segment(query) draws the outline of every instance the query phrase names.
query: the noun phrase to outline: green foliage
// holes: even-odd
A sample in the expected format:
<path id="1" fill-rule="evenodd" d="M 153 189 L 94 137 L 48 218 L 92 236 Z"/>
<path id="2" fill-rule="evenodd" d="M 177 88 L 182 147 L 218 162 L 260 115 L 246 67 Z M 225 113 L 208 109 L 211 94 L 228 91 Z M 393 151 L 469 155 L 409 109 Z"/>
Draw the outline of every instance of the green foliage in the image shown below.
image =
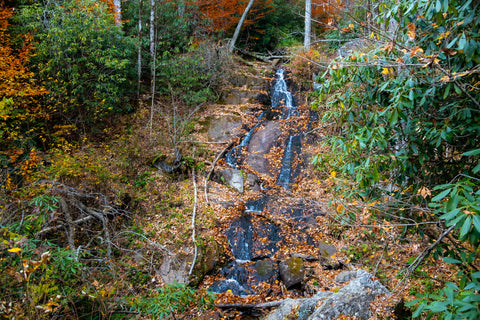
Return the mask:
<path id="1" fill-rule="evenodd" d="M 479 157 L 465 152 L 477 149 L 480 144 L 480 113 L 477 105 L 480 98 L 478 90 L 471 91 L 466 88 L 475 85 L 477 78 L 471 68 L 476 58 L 461 49 L 466 47 L 455 35 L 468 34 L 470 44 L 479 40 L 478 25 L 469 18 L 475 10 L 470 6 L 451 1 L 451 13 L 447 18 L 443 18 L 442 12 L 433 15 L 430 6 L 417 7 L 416 15 L 417 33 L 423 36 L 414 43 L 409 40 L 408 29 L 409 21 L 400 20 L 404 33 L 404 43 L 408 50 L 391 47 L 380 48 L 366 55 L 353 55 L 347 60 L 355 67 L 348 68 L 336 65 L 329 69 L 330 79 L 324 82 L 324 93 L 332 94 L 328 102 L 330 110 L 325 116 L 324 121 L 336 120 L 339 126 L 344 128 L 341 136 L 333 137 L 329 144 L 339 156 L 333 166 L 339 171 L 354 177 L 362 189 L 372 192 L 380 181 L 387 179 L 400 186 L 412 183 L 423 185 L 433 185 L 451 180 L 459 173 L 468 174 L 478 163 Z M 458 52 L 453 56 L 447 55 L 441 50 L 449 46 Z M 451 37 L 446 40 L 444 26 L 448 26 Z M 399 60 L 398 68 L 384 62 Z M 442 70 L 452 75 L 455 79 L 446 78 Z M 404 5 L 409 9 L 410 1 L 398 5 Z M 430 28 L 432 22 L 439 27 Z"/>
<path id="2" fill-rule="evenodd" d="M 265 52 L 303 42 L 303 17 L 297 13 L 304 10 L 302 2 L 294 1 L 275 0 L 271 3 L 272 8 L 266 8 L 267 10 L 261 18 L 252 25 L 246 27 L 242 32 L 239 44 L 247 46 L 251 50 L 259 52 Z"/>
<path id="3" fill-rule="evenodd" d="M 405 305 L 410 306 L 418 305 L 413 315 L 414 318 L 419 318 L 424 312 L 426 315 L 426 319 L 431 319 L 435 314 L 439 315 L 438 319 L 453 320 L 461 320 L 466 319 L 471 320 L 478 319 L 480 312 L 480 297 L 478 293 L 480 289 L 480 272 L 476 272 L 471 275 L 471 280 L 463 276 L 459 286 L 453 283 L 449 282 L 436 294 L 429 294 L 421 295 L 421 299 L 412 300 Z"/>
<path id="4" fill-rule="evenodd" d="M 91 0 L 84 1 L 80 4 L 73 0 L 47 2 L 44 6 L 38 4 L 23 7 L 17 19 L 27 25 L 27 31 L 33 33 L 36 43 L 32 60 L 32 66 L 43 86 L 49 91 L 45 103 L 55 112 L 61 112 L 68 122 L 81 126 L 103 119 L 106 115 L 128 111 L 130 107 L 126 102 L 133 86 L 131 82 L 133 71 L 131 60 L 135 53 L 134 42 L 123 36 L 120 26 L 116 26 L 104 3 Z"/>
<path id="5" fill-rule="evenodd" d="M 165 318 L 173 314 L 185 312 L 190 308 L 194 306 L 203 309 L 212 308 L 214 300 L 212 294 L 202 291 L 197 291 L 183 284 L 173 283 L 153 292 L 152 296 L 146 297 L 130 297 L 126 299 L 127 303 L 131 305 L 133 310 L 139 311 L 142 315 L 147 315 L 151 316 L 155 319 L 160 319 Z"/>
<path id="6" fill-rule="evenodd" d="M 75 256 L 74 252 L 48 243 L 44 243 L 26 238 L 19 234 L 12 232 L 9 227 L 1 227 L 0 232 L 0 246 L 2 250 L 0 256 L 1 275 L 0 280 L 1 297 L 2 303 L 10 303 L 9 308 L 2 310 L 4 316 L 22 318 L 43 318 L 46 314 L 55 315 L 69 308 L 70 304 L 80 298 L 77 289 L 83 279 L 82 273 L 84 266 Z"/>
<path id="7" fill-rule="evenodd" d="M 339 134 L 328 141 L 334 156 L 319 155 L 312 160 L 317 166 L 333 170 L 346 177 L 353 177 L 359 188 L 351 188 L 344 193 L 367 199 L 388 195 L 402 201 L 429 202 L 437 218 L 453 229 L 451 235 L 466 245 L 455 249 L 446 244 L 439 246 L 434 254 L 448 263 L 457 264 L 463 268 L 460 284 L 448 284 L 437 294 L 428 293 L 411 304 L 419 304 L 414 316 L 427 312 L 429 318 L 436 314 L 442 319 L 475 319 L 479 317 L 478 300 L 478 272 L 469 266 L 475 259 L 475 251 L 480 243 L 480 149 L 480 94 L 477 71 L 480 60 L 480 4 L 473 1 L 410 1 L 393 2 L 380 6 L 381 14 L 378 22 L 388 24 L 395 20 L 399 28 L 395 42 L 388 42 L 366 54 L 357 52 L 342 61 L 334 61 L 324 78 L 322 95 L 328 99 L 323 122 L 337 122 Z"/>
<path id="8" fill-rule="evenodd" d="M 163 94 L 172 96 L 175 100 L 179 99 L 183 103 L 190 107 L 215 99 L 215 94 L 221 83 L 221 72 L 224 62 L 220 50 L 211 46 L 205 44 L 191 50 L 193 51 L 183 54 L 174 56 L 165 51 L 159 59 L 157 70 L 157 89 Z"/>

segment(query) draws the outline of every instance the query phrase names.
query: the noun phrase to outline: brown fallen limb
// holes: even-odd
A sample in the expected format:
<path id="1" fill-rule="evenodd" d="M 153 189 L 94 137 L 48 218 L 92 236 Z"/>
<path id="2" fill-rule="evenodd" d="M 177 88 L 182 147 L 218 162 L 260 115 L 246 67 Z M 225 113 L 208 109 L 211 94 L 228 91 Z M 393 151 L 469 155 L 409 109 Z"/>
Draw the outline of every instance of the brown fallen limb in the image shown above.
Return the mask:
<path id="1" fill-rule="evenodd" d="M 58 229 L 66 227 L 68 224 L 69 223 L 64 223 L 62 224 L 61 224 L 43 229 L 35 234 L 37 235 L 35 236 L 39 236 L 46 233 L 54 231 Z M 74 225 L 79 224 L 90 220 L 94 218 L 93 216 L 88 216 L 72 221 L 73 226 Z"/>
<path id="2" fill-rule="evenodd" d="M 215 307 L 223 309 L 260 309 L 267 308 L 276 307 L 280 305 L 284 302 L 285 299 L 282 300 L 274 301 L 264 303 L 254 304 L 215 304 Z"/>
<path id="3" fill-rule="evenodd" d="M 217 162 L 234 143 L 234 141 L 231 141 L 217 156 L 212 165 L 211 169 L 208 174 L 205 180 L 205 199 L 207 206 L 208 204 L 208 182 L 214 170 L 215 166 Z"/>
<path id="4" fill-rule="evenodd" d="M 443 239 L 446 236 L 454 229 L 455 225 L 453 225 L 443 232 L 437 240 L 423 251 L 420 256 L 418 256 L 415 260 L 407 269 L 409 274 L 415 270 L 420 264 L 429 254 Z"/>
<path id="5" fill-rule="evenodd" d="M 288 56 L 278 55 L 279 56 L 274 55 L 270 56 L 264 56 L 256 53 L 243 50 L 237 50 L 241 53 L 245 55 L 250 56 L 259 60 L 267 63 L 271 63 L 271 60 L 274 59 L 289 59 L 292 57 Z"/>

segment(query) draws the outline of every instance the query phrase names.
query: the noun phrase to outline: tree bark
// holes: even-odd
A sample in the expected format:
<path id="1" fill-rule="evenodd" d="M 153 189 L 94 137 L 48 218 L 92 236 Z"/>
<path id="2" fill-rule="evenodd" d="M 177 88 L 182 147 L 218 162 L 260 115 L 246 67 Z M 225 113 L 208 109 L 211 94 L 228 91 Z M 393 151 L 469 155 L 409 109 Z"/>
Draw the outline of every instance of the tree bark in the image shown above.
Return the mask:
<path id="1" fill-rule="evenodd" d="M 122 18 L 121 11 L 121 0 L 113 0 L 115 15 L 115 24 L 117 25 L 121 25 Z"/>
<path id="2" fill-rule="evenodd" d="M 304 48 L 308 50 L 310 48 L 311 42 L 311 0 L 306 0 L 305 7 L 305 25 L 304 44 Z"/>
<path id="3" fill-rule="evenodd" d="M 153 59 L 155 55 L 155 26 L 154 28 L 155 21 L 155 0 L 151 0 L 150 3 L 150 54 Z"/>
<path id="4" fill-rule="evenodd" d="M 241 18 L 237 26 L 233 36 L 230 42 L 229 49 L 229 53 L 233 52 L 234 48 L 242 26 L 251 7 L 252 7 L 254 0 L 250 0 L 244 12 L 243 13 Z"/>
<path id="5" fill-rule="evenodd" d="M 139 16 L 138 21 L 138 44 L 137 65 L 137 76 L 138 80 L 137 85 L 137 99 L 141 98 L 140 97 L 141 82 L 142 70 L 142 21 L 142 0 L 140 0 L 139 3 L 139 7 L 138 12 Z"/>

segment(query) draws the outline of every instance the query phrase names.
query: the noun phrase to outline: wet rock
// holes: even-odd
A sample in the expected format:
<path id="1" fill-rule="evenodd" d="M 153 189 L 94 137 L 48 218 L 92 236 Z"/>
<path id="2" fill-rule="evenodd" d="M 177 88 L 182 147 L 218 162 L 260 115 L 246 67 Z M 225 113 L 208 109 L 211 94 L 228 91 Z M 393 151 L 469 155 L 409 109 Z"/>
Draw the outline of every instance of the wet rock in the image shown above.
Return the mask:
<path id="1" fill-rule="evenodd" d="M 251 168 L 259 173 L 271 175 L 268 161 L 265 156 L 275 144 L 276 140 L 281 134 L 280 128 L 280 124 L 272 121 L 267 121 L 265 127 L 257 131 L 252 137 L 248 146 L 248 154 L 246 162 Z"/>
<path id="2" fill-rule="evenodd" d="M 251 250 L 253 246 L 253 227 L 252 222 L 250 216 L 243 216 L 233 222 L 232 223 L 226 233 L 230 248 L 234 257 L 239 260 L 250 261 L 252 258 L 252 254 Z"/>
<path id="3" fill-rule="evenodd" d="M 305 269 L 303 259 L 296 257 L 292 257 L 285 261 L 282 261 L 279 266 L 280 272 L 280 276 L 285 285 L 287 289 L 301 283 L 304 279 L 305 273 Z"/>
<path id="4" fill-rule="evenodd" d="M 244 193 L 244 181 L 243 174 L 241 170 L 230 168 L 225 169 L 220 171 L 221 176 L 227 185 L 228 185 L 240 193 Z"/>
<path id="5" fill-rule="evenodd" d="M 268 198 L 266 197 L 261 197 L 263 198 L 254 199 L 247 201 L 246 206 L 245 212 L 253 212 L 260 213 L 264 210 L 266 205 L 268 201 Z"/>
<path id="6" fill-rule="evenodd" d="M 287 298 L 278 309 L 270 313 L 264 320 L 282 320 L 298 309 L 296 316 L 302 320 L 329 320 L 337 318 L 339 315 L 354 316 L 365 320 L 371 317 L 369 306 L 377 296 L 385 294 L 390 295 L 389 291 L 377 280 L 372 280 L 372 275 L 362 270 L 358 270 L 354 279 L 346 286 L 342 288 L 337 292 L 320 292 L 310 298 L 293 300 Z"/>
<path id="7" fill-rule="evenodd" d="M 301 138 L 300 134 L 295 136 L 291 136 L 287 139 L 287 143 L 284 150 L 284 154 L 282 160 L 282 166 L 277 180 L 277 184 L 289 190 L 291 183 L 294 179 L 297 173 L 293 166 L 294 161 L 301 151 Z"/>
<path id="8" fill-rule="evenodd" d="M 281 240 L 280 233 L 280 228 L 274 224 L 261 218 L 256 218 L 255 223 L 252 223 L 252 217 L 245 215 L 234 221 L 232 223 L 226 233 L 230 246 L 230 248 L 235 259 L 243 261 L 249 261 L 258 260 L 271 257 L 279 249 L 278 244 Z"/>
<path id="9" fill-rule="evenodd" d="M 242 124 L 241 118 L 238 116 L 230 115 L 226 115 L 219 118 L 208 118 L 206 121 L 208 137 L 209 141 L 226 141 L 232 138 L 232 137 L 241 126 Z"/>
<path id="10" fill-rule="evenodd" d="M 262 282 L 266 282 L 271 283 L 278 278 L 278 264 L 273 261 L 268 259 L 266 260 L 261 260 L 256 262 L 252 265 L 250 267 L 254 269 L 253 278 L 253 284 L 256 285 L 260 284 Z"/>
<path id="11" fill-rule="evenodd" d="M 233 279 L 229 279 L 225 280 L 221 280 L 217 281 L 211 285 L 207 290 L 217 294 L 226 292 L 229 290 L 235 295 L 243 297 L 244 296 L 251 295 L 252 291 L 248 288 L 246 288 L 240 284 L 237 280 Z"/>

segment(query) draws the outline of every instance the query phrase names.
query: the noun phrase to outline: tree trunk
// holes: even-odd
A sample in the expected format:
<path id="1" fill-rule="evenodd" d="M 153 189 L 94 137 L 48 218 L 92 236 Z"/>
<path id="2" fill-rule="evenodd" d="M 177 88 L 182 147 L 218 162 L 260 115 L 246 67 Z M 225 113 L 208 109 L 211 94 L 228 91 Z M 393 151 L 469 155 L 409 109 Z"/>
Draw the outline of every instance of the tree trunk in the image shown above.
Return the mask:
<path id="1" fill-rule="evenodd" d="M 305 7 L 305 26 L 304 43 L 304 47 L 307 51 L 310 47 L 311 43 L 311 0 L 306 0 Z"/>
<path id="2" fill-rule="evenodd" d="M 229 49 L 229 53 L 233 52 L 234 48 L 242 26 L 251 7 L 252 7 L 254 0 L 250 0 L 244 12 L 243 13 L 241 18 L 237 26 L 233 36 L 230 42 Z"/>
<path id="3" fill-rule="evenodd" d="M 121 25 L 122 16 L 121 15 L 121 0 L 113 0 L 115 15 L 115 24 L 117 25 Z"/>
<path id="4" fill-rule="evenodd" d="M 139 1 L 139 5 L 138 14 L 139 14 L 138 21 L 138 45 L 137 66 L 137 76 L 138 80 L 137 85 L 137 99 L 141 98 L 140 97 L 141 78 L 142 74 L 142 23 L 143 25 L 142 16 L 142 0 Z"/>
<path id="5" fill-rule="evenodd" d="M 155 23 L 155 0 L 151 0 L 150 3 L 150 54 L 152 58 L 154 58 L 155 52 L 155 29 L 154 25 Z"/>

